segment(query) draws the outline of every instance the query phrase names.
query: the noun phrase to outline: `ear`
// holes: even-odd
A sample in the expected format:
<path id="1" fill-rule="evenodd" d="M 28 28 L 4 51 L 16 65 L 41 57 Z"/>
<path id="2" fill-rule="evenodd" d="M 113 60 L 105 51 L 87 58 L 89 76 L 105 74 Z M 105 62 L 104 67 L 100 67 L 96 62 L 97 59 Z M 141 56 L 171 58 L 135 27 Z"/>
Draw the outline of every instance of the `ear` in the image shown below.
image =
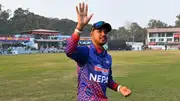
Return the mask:
<path id="1" fill-rule="evenodd" d="M 90 32 L 90 37 L 92 37 L 93 33 L 93 31 Z"/>

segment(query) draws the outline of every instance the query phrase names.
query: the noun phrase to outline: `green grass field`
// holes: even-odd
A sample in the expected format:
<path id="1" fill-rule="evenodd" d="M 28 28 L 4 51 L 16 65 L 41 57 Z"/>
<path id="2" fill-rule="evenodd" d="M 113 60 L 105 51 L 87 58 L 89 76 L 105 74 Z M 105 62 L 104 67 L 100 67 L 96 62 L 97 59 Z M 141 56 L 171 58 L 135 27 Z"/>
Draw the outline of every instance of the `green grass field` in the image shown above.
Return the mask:
<path id="1" fill-rule="evenodd" d="M 76 64 L 62 53 L 58 54 L 35 54 L 27 55 L 5 56 L 0 56 L 0 101 L 76 101 L 77 83 Z M 108 52 L 112 55 L 113 61 L 113 72 L 114 80 L 118 83 L 128 86 L 132 91 L 132 95 L 126 98 L 121 95 L 121 94 L 108 89 L 107 95 L 110 101 L 180 101 L 180 51 L 153 51 L 131 52 L 118 52 L 120 51 L 112 52 Z"/>

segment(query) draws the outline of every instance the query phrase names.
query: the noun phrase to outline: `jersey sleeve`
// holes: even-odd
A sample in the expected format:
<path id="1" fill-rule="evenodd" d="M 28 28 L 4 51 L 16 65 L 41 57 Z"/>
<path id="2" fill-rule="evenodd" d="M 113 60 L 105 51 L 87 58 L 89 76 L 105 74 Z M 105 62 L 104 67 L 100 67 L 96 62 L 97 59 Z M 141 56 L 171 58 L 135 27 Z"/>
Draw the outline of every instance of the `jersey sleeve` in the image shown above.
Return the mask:
<path id="1" fill-rule="evenodd" d="M 108 77 L 109 79 L 108 79 L 108 87 L 113 90 L 112 90 L 117 91 L 117 88 L 118 88 L 119 84 L 115 82 L 113 79 L 113 76 L 112 76 L 112 66 L 110 67 L 110 70 L 109 70 L 109 77 Z M 112 59 L 111 59 L 111 63 L 112 63 Z M 111 58 L 111 57 L 110 57 Z"/>
<path id="2" fill-rule="evenodd" d="M 73 33 L 69 39 L 67 39 L 67 43 L 65 51 L 67 57 L 71 58 L 72 59 L 78 63 L 78 64 L 82 65 L 86 63 L 89 55 L 89 48 L 86 46 L 78 46 L 79 39 L 80 37 L 74 34 Z"/>

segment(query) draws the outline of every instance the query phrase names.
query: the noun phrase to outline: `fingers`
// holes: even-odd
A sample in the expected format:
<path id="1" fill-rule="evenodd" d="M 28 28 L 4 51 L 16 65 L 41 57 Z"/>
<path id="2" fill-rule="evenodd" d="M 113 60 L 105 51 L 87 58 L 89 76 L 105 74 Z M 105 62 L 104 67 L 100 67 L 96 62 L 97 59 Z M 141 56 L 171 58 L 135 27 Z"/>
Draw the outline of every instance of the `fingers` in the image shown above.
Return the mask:
<path id="1" fill-rule="evenodd" d="M 127 97 L 131 94 L 131 90 L 129 89 L 127 89 L 126 94 L 123 96 Z"/>
<path id="2" fill-rule="evenodd" d="M 88 4 L 86 4 L 85 10 L 85 14 L 87 17 L 88 11 Z"/>
<path id="3" fill-rule="evenodd" d="M 81 3 L 79 3 L 79 10 L 81 13 Z"/>
<path id="4" fill-rule="evenodd" d="M 85 3 L 83 1 L 82 6 L 82 12 L 84 12 L 85 8 Z"/>
<path id="5" fill-rule="evenodd" d="M 87 19 L 85 21 L 86 24 L 90 21 L 93 15 L 92 13 L 88 18 L 87 16 Z"/>
<path id="6" fill-rule="evenodd" d="M 83 11 L 86 15 L 88 12 L 88 4 L 86 4 L 83 2 L 84 3 L 79 3 L 79 8 L 77 5 L 76 7 L 76 11 L 80 12 L 78 13 L 83 13 Z"/>
<path id="7" fill-rule="evenodd" d="M 80 13 L 84 12 L 84 5 L 85 7 L 84 1 L 81 5 L 81 3 L 79 3 Z"/>
<path id="8" fill-rule="evenodd" d="M 120 90 L 124 97 L 125 96 L 126 97 L 130 95 L 131 94 L 131 90 L 126 87 L 122 87 Z"/>
<path id="9" fill-rule="evenodd" d="M 92 13 L 90 16 L 86 16 L 88 15 L 88 4 L 86 4 L 83 2 L 84 3 L 79 3 L 79 8 L 77 5 L 76 7 L 76 11 L 78 15 L 78 19 L 81 19 L 81 23 L 82 22 L 85 24 L 87 24 L 91 19 L 93 15 Z"/>
<path id="10" fill-rule="evenodd" d="M 93 15 L 92 13 L 88 18 L 88 20 L 87 18 L 88 22 L 90 21 Z"/>
<path id="11" fill-rule="evenodd" d="M 76 6 L 76 11 L 78 15 L 79 13 L 78 6 Z"/>

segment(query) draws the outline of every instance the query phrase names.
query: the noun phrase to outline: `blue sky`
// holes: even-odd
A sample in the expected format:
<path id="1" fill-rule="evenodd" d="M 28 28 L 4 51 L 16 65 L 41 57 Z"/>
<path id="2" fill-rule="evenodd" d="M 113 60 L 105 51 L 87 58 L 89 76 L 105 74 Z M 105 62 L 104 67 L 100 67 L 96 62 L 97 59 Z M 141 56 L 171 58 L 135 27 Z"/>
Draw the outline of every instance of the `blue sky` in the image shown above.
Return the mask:
<path id="1" fill-rule="evenodd" d="M 21 7 L 26 10 L 28 7 L 30 11 L 35 13 L 41 15 L 48 17 L 55 17 L 60 19 L 65 18 L 71 19 L 75 21 L 77 21 L 75 6 L 80 2 L 84 1 L 89 4 L 89 13 L 93 13 L 94 15 L 90 22 L 91 24 L 97 21 L 102 20 L 106 21 L 110 23 L 114 29 L 122 26 L 127 25 L 127 22 L 137 22 L 140 26 L 145 27 L 147 26 L 149 20 L 151 19 L 155 19 L 160 20 L 167 23 L 171 25 L 174 25 L 176 19 L 176 15 L 180 14 L 180 10 L 179 3 L 180 5 L 180 0 L 0 0 L 0 4 L 2 4 L 5 8 L 5 9 L 9 8 L 13 11 L 19 7 Z"/>

